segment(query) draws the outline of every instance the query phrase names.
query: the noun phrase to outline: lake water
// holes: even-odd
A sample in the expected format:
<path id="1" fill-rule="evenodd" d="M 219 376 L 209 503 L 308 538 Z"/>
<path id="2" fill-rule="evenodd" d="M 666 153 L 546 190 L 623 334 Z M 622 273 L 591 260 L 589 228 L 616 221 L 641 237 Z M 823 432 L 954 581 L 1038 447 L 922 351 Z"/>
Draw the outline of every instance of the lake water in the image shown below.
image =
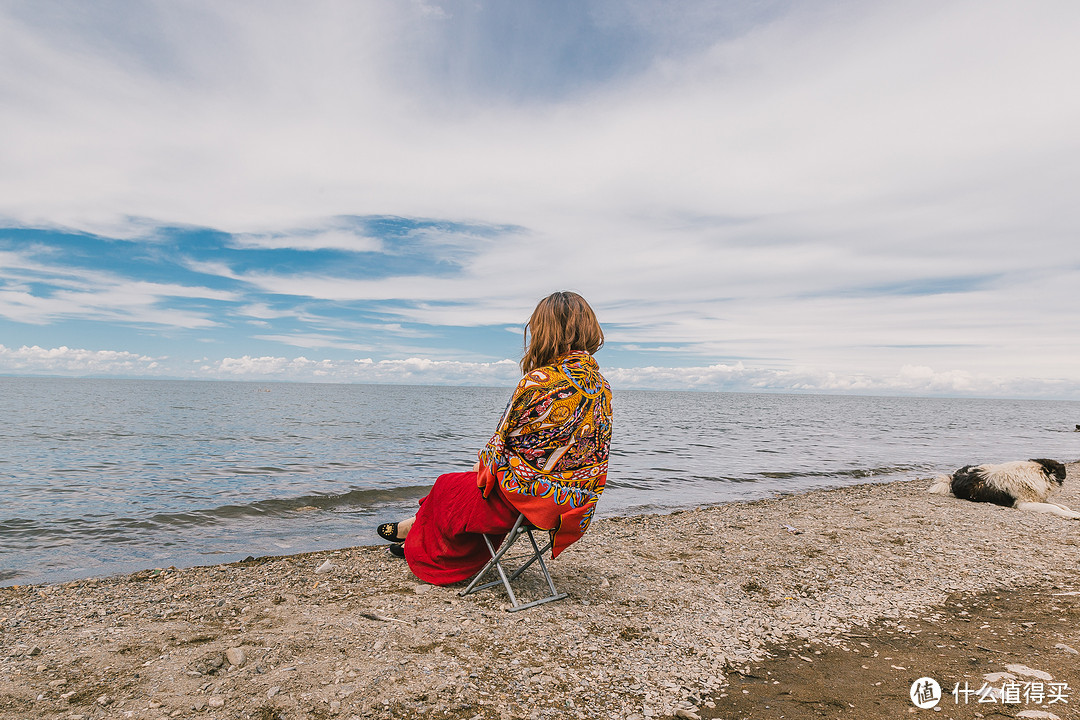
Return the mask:
<path id="1" fill-rule="evenodd" d="M 374 533 L 376 523 L 408 516 L 438 473 L 468 469 L 498 422 L 511 389 L 495 388 L 0 378 L 0 585 L 53 581 L 153 567 L 211 564 L 270 554 L 281 554 L 382 542 Z M 1080 457 L 1080 402 L 629 391 L 616 393 L 611 469 L 598 516 L 656 512 L 855 483 L 926 477 L 970 463 L 1046 457 L 1070 462 Z"/>

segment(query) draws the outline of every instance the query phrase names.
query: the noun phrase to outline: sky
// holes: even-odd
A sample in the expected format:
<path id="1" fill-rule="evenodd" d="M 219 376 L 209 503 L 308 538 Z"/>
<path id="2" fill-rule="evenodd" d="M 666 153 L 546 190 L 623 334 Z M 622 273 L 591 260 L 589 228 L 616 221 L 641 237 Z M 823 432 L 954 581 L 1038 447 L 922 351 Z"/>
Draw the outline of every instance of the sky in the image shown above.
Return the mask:
<path id="1" fill-rule="evenodd" d="M 593 305 L 607 336 L 597 359 L 615 388 L 1057 398 L 1080 400 L 1080 92 L 1080 4 L 1074 2 L 920 1 L 364 0 L 356 2 L 0 0 L 0 375 L 510 385 L 517 380 L 524 322 L 539 299 L 556 290 L 577 290 Z"/>

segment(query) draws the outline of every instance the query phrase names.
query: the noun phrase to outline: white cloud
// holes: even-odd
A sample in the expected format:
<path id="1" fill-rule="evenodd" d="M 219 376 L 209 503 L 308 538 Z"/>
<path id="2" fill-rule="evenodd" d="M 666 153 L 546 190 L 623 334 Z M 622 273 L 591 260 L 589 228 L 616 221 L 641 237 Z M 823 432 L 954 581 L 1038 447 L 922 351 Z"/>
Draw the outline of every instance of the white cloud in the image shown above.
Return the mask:
<path id="1" fill-rule="evenodd" d="M 254 339 L 276 342 L 297 347 L 314 349 L 319 348 L 334 348 L 364 352 L 369 352 L 373 349 L 369 346 L 348 341 L 336 336 L 310 333 L 298 333 L 295 334 L 256 335 Z"/>
<path id="2" fill-rule="evenodd" d="M 124 351 L 75 349 L 64 347 L 45 349 L 37 346 L 10 348 L 0 345 L 0 372 L 23 374 L 36 374 L 82 376 L 103 375 L 138 376 L 157 375 L 164 371 L 162 365 L 166 358 L 155 358 Z"/>
<path id="3" fill-rule="evenodd" d="M 309 233 L 292 232 L 261 234 L 240 234 L 232 236 L 232 245 L 240 248 L 315 250 L 338 250 L 350 252 L 380 252 L 384 248 L 381 240 L 341 230 L 326 230 Z"/>
<path id="4" fill-rule="evenodd" d="M 699 54 L 655 61 L 651 72 L 544 106 L 444 105 L 447 89 L 417 84 L 405 39 L 427 26 L 390 4 L 304 8 L 275 5 L 266 13 L 244 4 L 186 4 L 152 27 L 185 81 L 86 44 L 93 41 L 8 18 L 8 72 L 0 77 L 20 102 L 8 110 L 8 143 L 16 154 L 0 173 L 7 209 L 20 218 L 156 217 L 231 229 L 313 216 L 373 212 L 414 216 L 503 218 L 535 228 L 553 214 L 668 213 L 777 217 L 809 212 L 866 220 L 869 212 L 915 209 L 914 220 L 937 204 L 950 222 L 964 222 L 963 206 L 982 211 L 966 222 L 986 226 L 1023 211 L 1027 200 L 1047 204 L 1065 196 L 1045 170 L 1071 172 L 1060 159 L 1045 169 L 1029 164 L 1049 153 L 1077 153 L 1072 129 L 1080 100 L 1058 89 L 1068 86 L 1078 12 L 1075 4 L 952 3 L 845 7 L 834 14 L 798 10 L 738 37 L 722 37 Z M 65 120 L 76 107 L 88 121 L 75 125 Z"/>
<path id="5" fill-rule="evenodd" d="M 300 377 L 315 379 L 326 377 L 335 365 L 330 361 L 313 361 L 301 356 L 291 360 L 279 357 L 253 357 L 245 356 L 240 358 L 225 358 L 213 365 L 206 365 L 201 368 L 204 372 L 212 374 L 217 377 L 226 376 L 237 376 L 251 378 L 270 378 L 289 379 Z"/>
<path id="6" fill-rule="evenodd" d="M 517 363 L 509 360 L 488 363 L 432 360 L 424 358 L 412 358 L 374 362 L 369 358 L 347 361 L 316 361 L 301 357 L 291 359 L 271 356 L 259 357 L 244 356 L 240 358 L 226 358 L 220 361 L 201 365 L 200 370 L 202 376 L 215 379 L 234 378 L 253 380 L 284 380 L 321 382 L 417 384 L 476 385 L 494 386 L 515 384 L 519 378 Z"/>
<path id="7" fill-rule="evenodd" d="M 168 302 L 177 298 L 216 301 L 232 301 L 240 299 L 235 293 L 203 287 L 133 280 L 119 275 L 63 265 L 62 259 L 50 258 L 51 262 L 38 261 L 31 253 L 0 252 L 0 317 L 31 324 L 46 324 L 61 319 L 104 320 L 192 329 L 215 327 L 218 323 L 206 312 L 169 307 Z M 32 291 L 31 285 L 48 286 L 49 292 Z"/>
<path id="8" fill-rule="evenodd" d="M 275 319 L 292 316 L 295 313 L 274 309 L 263 303 L 254 303 L 239 308 L 234 311 L 243 316 L 265 320 Z"/>
<path id="9" fill-rule="evenodd" d="M 201 261 L 188 258 L 183 261 L 183 266 L 191 271 L 207 275 L 221 277 L 233 280 L 243 279 L 233 271 L 226 262 L 212 261 Z"/>
<path id="10" fill-rule="evenodd" d="M 733 365 L 720 364 L 703 367 L 679 368 L 649 367 L 605 370 L 605 375 L 613 387 L 624 389 L 727 391 L 738 392 L 782 392 L 840 394 L 992 397 L 1040 397 L 1050 399 L 1080 399 L 1080 392 L 1071 381 L 1060 379 L 1037 380 L 1025 377 L 1004 377 L 959 370 L 937 371 L 930 367 L 906 365 L 893 372 L 884 374 L 852 374 L 810 369 L 781 370 L 749 367 L 737 362 Z"/>

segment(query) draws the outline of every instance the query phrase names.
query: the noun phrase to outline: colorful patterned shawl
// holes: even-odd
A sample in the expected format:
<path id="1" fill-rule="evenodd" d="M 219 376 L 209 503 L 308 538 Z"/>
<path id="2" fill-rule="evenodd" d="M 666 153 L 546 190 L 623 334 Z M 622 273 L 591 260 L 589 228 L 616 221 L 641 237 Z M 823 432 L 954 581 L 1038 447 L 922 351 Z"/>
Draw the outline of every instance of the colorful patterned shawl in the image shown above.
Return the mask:
<path id="1" fill-rule="evenodd" d="M 493 437 L 479 454 L 480 466 L 478 484 L 487 498 L 497 484 L 503 496 L 535 526 L 550 531 L 553 539 L 553 557 L 582 536 L 588 527 L 605 484 L 611 435 L 611 391 L 596 362 L 587 352 L 572 352 L 554 365 L 537 369 L 522 377 Z"/>

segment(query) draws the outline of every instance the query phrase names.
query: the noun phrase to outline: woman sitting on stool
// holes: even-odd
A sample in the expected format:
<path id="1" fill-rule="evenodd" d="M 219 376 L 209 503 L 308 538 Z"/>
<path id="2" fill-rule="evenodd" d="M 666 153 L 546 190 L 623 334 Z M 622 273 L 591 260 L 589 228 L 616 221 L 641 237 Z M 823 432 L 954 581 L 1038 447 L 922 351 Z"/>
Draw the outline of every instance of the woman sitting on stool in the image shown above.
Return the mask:
<path id="1" fill-rule="evenodd" d="M 540 301 L 525 328 L 526 348 L 520 367 L 525 375 L 518 384 L 494 435 L 481 452 L 472 472 L 441 474 L 412 519 L 378 526 L 378 535 L 393 542 L 391 553 L 405 558 L 416 577 L 433 584 L 445 585 L 465 580 L 478 572 L 491 557 L 481 535 L 505 537 L 521 512 L 529 523 L 552 534 L 552 558 L 582 536 L 589 525 L 606 481 L 611 433 L 611 391 L 592 355 L 603 345 L 603 333 L 590 306 L 579 294 L 559 291 Z"/>

